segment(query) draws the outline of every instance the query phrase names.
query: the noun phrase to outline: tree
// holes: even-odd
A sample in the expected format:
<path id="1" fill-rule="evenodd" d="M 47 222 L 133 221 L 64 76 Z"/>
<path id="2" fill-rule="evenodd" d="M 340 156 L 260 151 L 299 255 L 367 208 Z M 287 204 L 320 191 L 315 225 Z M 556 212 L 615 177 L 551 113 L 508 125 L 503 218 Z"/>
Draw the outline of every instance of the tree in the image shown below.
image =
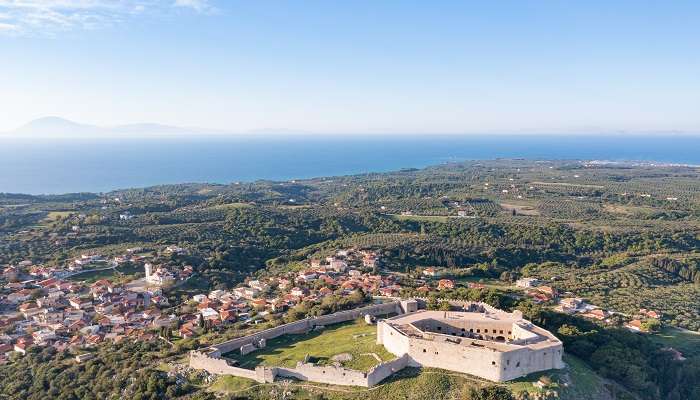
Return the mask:
<path id="1" fill-rule="evenodd" d="M 438 300 L 434 294 L 431 294 L 428 299 L 426 306 L 428 310 L 438 310 L 439 308 Z"/>
<path id="2" fill-rule="evenodd" d="M 491 386 L 483 388 L 472 389 L 469 395 L 468 400 L 515 400 L 512 393 L 508 388 L 500 386 Z"/>
<path id="3" fill-rule="evenodd" d="M 577 327 L 572 325 L 564 324 L 557 331 L 557 332 L 560 336 L 564 336 L 568 338 L 579 336 L 581 332 Z"/>
<path id="4" fill-rule="evenodd" d="M 642 322 L 641 325 L 642 330 L 644 330 L 650 332 L 654 332 L 658 331 L 661 327 L 661 323 L 659 320 L 655 319 L 651 318 L 653 319 L 648 319 Z"/>
<path id="5" fill-rule="evenodd" d="M 451 306 L 449 302 L 447 301 L 440 301 L 438 309 L 441 311 L 449 311 L 451 310 Z"/>

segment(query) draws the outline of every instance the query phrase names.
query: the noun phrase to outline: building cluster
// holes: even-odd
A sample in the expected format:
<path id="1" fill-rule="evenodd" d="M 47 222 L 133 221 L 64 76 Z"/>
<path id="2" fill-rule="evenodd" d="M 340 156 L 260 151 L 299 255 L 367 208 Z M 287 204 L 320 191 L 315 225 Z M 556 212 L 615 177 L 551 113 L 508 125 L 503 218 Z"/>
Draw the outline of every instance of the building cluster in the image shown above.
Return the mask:
<path id="1" fill-rule="evenodd" d="M 182 267 L 176 267 L 165 265 L 157 265 L 155 266 L 147 261 L 144 265 L 146 283 L 150 285 L 163 286 L 171 285 L 177 282 L 181 282 L 189 278 L 193 272 L 193 267 L 189 265 Z"/>
<path id="2" fill-rule="evenodd" d="M 631 320 L 625 323 L 625 327 L 631 331 L 640 332 L 645 332 L 648 330 L 647 325 L 644 321 L 647 320 L 658 320 L 662 317 L 658 312 L 642 308 Z"/>
<path id="3" fill-rule="evenodd" d="M 615 322 L 610 318 L 616 313 L 585 302 L 583 299 L 574 297 L 561 298 L 558 304 L 555 308 L 556 311 L 568 314 L 578 314 L 585 318 L 611 324 Z M 624 318 L 629 319 L 624 325 L 627 329 L 638 332 L 644 332 L 647 330 L 643 321 L 650 319 L 658 320 L 661 315 L 657 312 L 652 310 L 640 309 L 640 311 L 630 319 L 623 315 Z"/>
<path id="4" fill-rule="evenodd" d="M 230 290 L 217 290 L 193 296 L 189 307 L 180 307 L 175 315 L 162 288 L 187 280 L 193 273 L 193 267 L 159 264 L 144 253 L 144 248 L 127 249 L 125 254 L 109 259 L 98 254 L 84 254 L 61 267 L 46 267 L 26 261 L 5 268 L 2 272 L 7 283 L 0 293 L 0 362 L 8 357 L 11 352 L 25 353 L 29 346 L 53 346 L 58 349 L 79 348 L 96 345 L 104 341 L 139 340 L 155 340 L 160 333 L 168 336 L 174 333 L 185 339 L 232 323 L 255 324 L 271 314 L 279 317 L 282 312 L 302 303 L 323 303 L 325 298 L 351 296 L 359 291 L 372 296 L 398 297 L 402 289 L 400 274 L 377 274 L 381 259 L 375 251 L 351 249 L 339 250 L 329 257 L 309 259 L 297 270 L 276 275 L 247 280 L 241 285 Z M 111 268 L 127 262 L 144 266 L 145 278 L 125 284 L 118 284 L 105 279 L 88 284 L 67 280 L 71 275 Z M 585 317 L 603 320 L 610 315 L 605 311 L 575 298 L 562 298 L 556 309 L 568 313 L 580 313 Z M 517 283 L 534 301 L 548 302 L 558 298 L 558 291 L 532 278 L 522 278 Z M 427 280 L 420 280 L 419 293 L 454 289 L 454 280 L 439 277 L 435 269 L 428 267 L 421 273 Z M 653 311 L 640 309 L 640 315 L 628 323 L 628 329 L 643 331 L 642 319 L 660 317 Z M 168 246 L 162 254 L 187 254 L 186 250 L 177 246 Z M 469 288 L 484 288 L 480 283 L 470 283 Z"/>
<path id="5" fill-rule="evenodd" d="M 119 341 L 128 338 L 144 341 L 154 339 L 153 328 L 172 325 L 178 319 L 173 315 L 164 315 L 160 308 L 168 306 L 168 300 L 159 289 L 135 292 L 104 279 L 88 285 L 52 278 L 40 280 L 30 280 L 6 285 L 5 290 L 11 290 L 9 294 L 3 296 L 2 305 L 4 309 L 15 310 L 0 317 L 0 328 L 4 333 L 0 338 L 0 360 L 5 359 L 12 350 L 24 354 L 30 345 L 53 346 L 60 350 L 77 347 L 94 346 L 105 340 Z"/>
<path id="6" fill-rule="evenodd" d="M 535 278 L 527 277 L 516 280 L 516 286 L 524 289 L 527 296 L 535 303 L 542 303 L 554 301 L 559 297 L 558 291 L 554 288 L 550 286 L 542 284 L 542 282 Z"/>
<path id="7" fill-rule="evenodd" d="M 243 285 L 230 290 L 214 290 L 207 295 L 201 294 L 193 296 L 192 300 L 196 303 L 197 313 L 183 317 L 183 323 L 180 329 L 180 335 L 187 337 L 195 336 L 201 326 L 215 327 L 239 321 L 244 323 L 253 324 L 268 315 L 282 312 L 303 302 L 319 302 L 331 295 L 346 296 L 360 290 L 368 294 L 383 296 L 397 296 L 401 288 L 394 276 L 373 274 L 361 270 L 372 270 L 378 265 L 379 257 L 373 251 L 360 251 L 353 249 L 337 251 L 335 255 L 322 259 L 312 259 L 305 263 L 306 268 L 300 270 L 262 279 L 250 279 Z"/>
<path id="8" fill-rule="evenodd" d="M 92 346 L 106 340 L 118 341 L 128 338 L 139 340 L 155 339 L 154 332 L 163 327 L 175 326 L 180 319 L 174 315 L 167 315 L 160 310 L 169 307 L 168 299 L 164 296 L 157 279 L 146 280 L 145 285 L 122 285 L 104 279 L 88 284 L 67 280 L 70 276 L 95 270 L 110 269 L 124 262 L 141 263 L 146 257 L 137 254 L 144 249 L 133 248 L 110 260 L 98 254 L 84 254 L 67 263 L 65 267 L 51 267 L 34 264 L 30 261 L 23 261 L 15 265 L 7 265 L 2 272 L 4 280 L 8 282 L 0 291 L 0 332 L 0 361 L 6 360 L 12 351 L 24 354 L 29 346 L 53 346 L 58 349 Z M 146 261 L 144 269 L 153 269 L 155 274 L 170 282 L 184 281 L 194 272 L 191 266 L 153 266 Z"/>

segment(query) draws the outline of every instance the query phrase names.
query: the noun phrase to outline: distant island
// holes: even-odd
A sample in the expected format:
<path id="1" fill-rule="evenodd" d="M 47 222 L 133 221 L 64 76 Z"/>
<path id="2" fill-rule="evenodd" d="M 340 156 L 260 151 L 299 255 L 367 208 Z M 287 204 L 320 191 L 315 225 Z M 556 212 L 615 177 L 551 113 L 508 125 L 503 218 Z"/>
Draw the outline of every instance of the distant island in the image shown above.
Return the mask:
<path id="1" fill-rule="evenodd" d="M 179 136 L 197 134 L 224 134 L 228 132 L 199 128 L 185 128 L 152 123 L 129 124 L 107 127 L 85 124 L 54 116 L 50 116 L 33 120 L 13 130 L 0 133 L 0 135 L 14 136 L 49 137 L 81 138 L 124 137 Z"/>

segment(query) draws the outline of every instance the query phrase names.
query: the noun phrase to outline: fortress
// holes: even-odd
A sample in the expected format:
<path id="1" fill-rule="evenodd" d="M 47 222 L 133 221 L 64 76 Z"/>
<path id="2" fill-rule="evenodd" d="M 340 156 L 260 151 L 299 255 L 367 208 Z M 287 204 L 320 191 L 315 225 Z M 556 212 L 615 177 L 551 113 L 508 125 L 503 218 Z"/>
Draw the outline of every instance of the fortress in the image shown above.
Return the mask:
<path id="1" fill-rule="evenodd" d="M 562 344 L 553 334 L 523 319 L 519 311 L 509 313 L 482 303 L 450 301 L 452 307 L 462 311 L 424 311 L 425 299 L 412 299 L 378 304 L 319 317 L 309 318 L 262 331 L 190 353 L 190 366 L 216 374 L 227 374 L 249 378 L 261 382 L 272 382 L 279 378 L 290 378 L 331 384 L 371 387 L 405 367 L 433 367 L 472 375 L 496 382 L 511 380 L 539 371 L 563 368 L 562 355 Z M 282 335 L 305 333 L 318 327 L 361 318 L 388 314 L 399 314 L 394 317 L 377 321 L 377 341 L 398 358 L 380 363 L 367 372 L 353 370 L 338 366 L 322 366 L 300 361 L 295 368 L 258 365 L 254 370 L 233 366 L 221 355 L 235 350 L 245 354 L 266 346 L 266 341 Z"/>
<path id="2" fill-rule="evenodd" d="M 523 319 L 520 312 L 509 313 L 480 304 L 475 304 L 466 311 L 436 311 L 418 310 L 377 322 L 377 340 L 390 352 L 400 357 L 405 355 L 409 357 L 409 366 L 421 366 L 439 368 L 464 373 L 499 382 L 511 380 L 539 371 L 563 368 L 562 355 L 562 343 L 551 333 Z"/>

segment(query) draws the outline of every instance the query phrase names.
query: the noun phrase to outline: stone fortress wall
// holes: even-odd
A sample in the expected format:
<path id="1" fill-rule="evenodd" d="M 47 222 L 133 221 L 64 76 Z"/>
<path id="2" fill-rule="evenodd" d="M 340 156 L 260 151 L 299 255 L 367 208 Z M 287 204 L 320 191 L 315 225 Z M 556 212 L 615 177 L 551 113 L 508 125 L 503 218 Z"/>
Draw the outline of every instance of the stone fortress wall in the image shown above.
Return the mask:
<path id="1" fill-rule="evenodd" d="M 400 301 L 392 301 L 386 303 L 376 304 L 317 317 L 312 317 L 264 330 L 250 335 L 220 343 L 213 346 L 209 347 L 207 353 L 214 357 L 221 357 L 221 355 L 232 351 L 237 350 L 246 345 L 251 344 L 257 347 L 264 347 L 265 341 L 287 334 L 299 334 L 308 332 L 319 326 L 325 326 L 353 320 L 369 315 L 373 316 L 400 313 L 402 312 Z"/>
<path id="2" fill-rule="evenodd" d="M 440 368 L 473 375 L 499 382 L 515 379 L 535 372 L 553 369 L 563 368 L 562 356 L 563 348 L 562 343 L 548 331 L 537 327 L 522 319 L 520 314 L 502 312 L 471 313 L 422 310 L 409 315 L 396 317 L 378 322 L 378 339 L 388 351 L 398 356 L 408 355 L 410 359 L 409 365 Z"/>
<path id="3" fill-rule="evenodd" d="M 262 383 L 269 383 L 280 377 L 338 385 L 346 385 L 370 387 L 403 368 L 408 364 L 408 357 L 400 357 L 380 364 L 365 372 L 334 366 L 320 366 L 310 363 L 299 362 L 295 368 L 257 366 L 254 370 L 231 366 L 226 359 L 222 358 L 223 354 L 233 351 L 239 351 L 244 354 L 266 346 L 266 341 L 287 334 L 299 334 L 308 332 L 319 326 L 325 326 L 353 320 L 369 315 L 371 316 L 406 313 L 406 302 L 392 301 L 385 303 L 377 304 L 313 318 L 308 318 L 265 330 L 243 337 L 223 342 L 200 351 L 190 351 L 189 365 L 193 368 L 205 370 L 210 373 L 220 375 L 232 375 L 255 380 Z"/>
<path id="4" fill-rule="evenodd" d="M 548 332 L 522 319 L 521 312 L 507 313 L 483 303 L 450 301 L 451 306 L 466 310 L 461 312 L 427 311 L 418 309 L 425 306 L 426 299 L 404 300 L 393 299 L 392 301 L 293 322 L 221 343 L 203 350 L 190 352 L 190 367 L 221 375 L 233 375 L 270 383 L 281 377 L 331 384 L 371 387 L 407 366 L 416 367 L 425 366 L 446 369 L 478 376 L 494 381 L 507 381 L 538 371 L 562 367 L 562 343 Z M 366 315 L 376 316 L 394 313 L 399 316 L 379 321 L 377 325 L 377 341 L 398 358 L 380 364 L 365 372 L 334 366 L 323 366 L 300 362 L 294 368 L 258 366 L 253 370 L 229 365 L 222 355 L 232 351 L 239 351 L 243 354 L 265 347 L 266 341 L 282 335 L 306 333 L 318 326 L 324 326 L 357 319 Z"/>

